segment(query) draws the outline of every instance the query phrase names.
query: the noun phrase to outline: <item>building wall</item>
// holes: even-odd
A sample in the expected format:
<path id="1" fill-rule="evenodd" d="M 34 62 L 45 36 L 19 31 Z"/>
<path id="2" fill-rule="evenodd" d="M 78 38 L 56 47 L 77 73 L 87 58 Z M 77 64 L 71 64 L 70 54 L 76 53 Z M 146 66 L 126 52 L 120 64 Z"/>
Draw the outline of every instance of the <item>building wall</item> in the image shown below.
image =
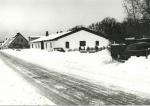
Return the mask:
<path id="1" fill-rule="evenodd" d="M 35 49 L 41 49 L 41 43 L 39 42 L 35 42 L 37 43 L 30 43 L 30 48 Z"/>
<path id="2" fill-rule="evenodd" d="M 99 41 L 99 47 L 98 45 L 99 49 L 101 47 L 107 47 L 109 44 L 109 40 L 94 34 L 83 30 L 80 31 L 67 36 L 54 41 L 44 41 L 44 50 L 52 51 L 55 48 L 63 48 L 65 50 L 72 49 L 72 50 L 76 49 L 78 50 L 80 46 L 80 41 L 86 41 L 86 45 L 85 48 L 90 47 L 95 47 L 96 45 L 96 41 Z M 41 49 L 41 44 L 40 42 L 36 42 L 36 43 L 31 43 L 30 46 L 32 49 L 32 44 L 33 44 L 33 48 L 37 49 Z M 66 48 L 66 47 L 65 43 L 68 42 L 69 42 L 69 48 Z"/>
<path id="3" fill-rule="evenodd" d="M 52 51 L 53 49 L 54 47 L 55 49 L 54 45 L 54 41 L 45 41 L 44 44 L 44 49 L 48 51 Z"/>
<path id="4" fill-rule="evenodd" d="M 29 43 L 28 42 L 23 36 L 19 35 L 12 41 L 12 42 L 9 46 L 9 48 L 28 48 L 29 47 Z"/>
<path id="5" fill-rule="evenodd" d="M 0 42 L 0 49 L 3 48 L 1 47 L 3 42 Z"/>
<path id="6" fill-rule="evenodd" d="M 66 45 L 65 47 L 65 42 L 69 42 L 69 47 L 70 45 L 69 49 L 79 49 L 80 43 L 80 41 L 86 41 L 86 47 L 95 47 L 96 45 L 96 43 L 94 42 L 99 41 L 99 46 L 97 47 L 105 47 L 109 45 L 109 40 L 106 39 L 102 37 L 96 35 L 92 33 L 90 33 L 86 31 L 83 30 L 78 32 L 65 37 L 58 40 L 53 43 L 54 47 L 60 47 L 66 50 L 67 50 Z"/>

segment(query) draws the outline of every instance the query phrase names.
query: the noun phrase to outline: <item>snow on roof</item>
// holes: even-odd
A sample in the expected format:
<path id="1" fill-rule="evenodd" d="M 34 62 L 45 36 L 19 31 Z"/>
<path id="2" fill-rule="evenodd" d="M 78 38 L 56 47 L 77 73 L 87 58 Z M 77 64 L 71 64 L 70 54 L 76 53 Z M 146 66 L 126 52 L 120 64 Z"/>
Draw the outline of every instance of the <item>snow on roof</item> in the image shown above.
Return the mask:
<path id="1" fill-rule="evenodd" d="M 48 36 L 42 36 L 39 38 L 35 40 L 31 41 L 32 43 L 37 42 L 48 40 L 52 40 L 56 38 L 66 34 L 70 32 L 71 31 L 69 31 L 60 33 L 51 34 Z"/>
<path id="2" fill-rule="evenodd" d="M 42 37 L 37 35 L 36 35 L 34 36 L 30 36 L 28 37 L 33 38 L 36 37 L 34 38 L 38 37 Z"/>
<path id="3" fill-rule="evenodd" d="M 0 46 L 8 46 L 10 43 L 11 45 L 11 43 L 15 38 L 16 37 L 11 37 L 13 38 L 10 38 L 4 41 L 4 43 Z"/>
<path id="4" fill-rule="evenodd" d="M 19 34 L 21 33 L 17 33 L 17 35 L 12 36 L 14 37 L 9 38 L 6 40 L 4 42 L 1 46 L 6 46 L 10 45 L 13 41 L 18 35 Z"/>
<path id="5" fill-rule="evenodd" d="M 116 44 L 112 44 L 110 45 L 116 46 L 123 45 L 127 45 L 124 43 L 120 44 L 114 43 Z"/>
<path id="6" fill-rule="evenodd" d="M 136 40 L 141 40 L 150 39 L 150 38 L 141 38 L 139 39 Z"/>
<path id="7" fill-rule="evenodd" d="M 135 37 L 131 37 L 129 38 L 125 38 L 125 40 L 135 40 Z"/>
<path id="8" fill-rule="evenodd" d="M 41 37 L 38 39 L 31 41 L 31 43 L 43 41 L 54 40 L 56 40 L 69 35 L 77 32 L 83 30 L 88 32 L 91 33 L 98 35 L 98 36 L 103 37 L 107 39 L 110 39 L 106 37 L 106 34 L 102 33 L 98 33 L 94 31 L 84 27 L 81 28 L 74 31 L 70 31 L 59 33 L 52 34 L 48 36 L 45 36 Z"/>
<path id="9" fill-rule="evenodd" d="M 46 36 L 42 36 L 37 39 L 30 42 L 37 42 L 45 40 L 47 37 Z"/>

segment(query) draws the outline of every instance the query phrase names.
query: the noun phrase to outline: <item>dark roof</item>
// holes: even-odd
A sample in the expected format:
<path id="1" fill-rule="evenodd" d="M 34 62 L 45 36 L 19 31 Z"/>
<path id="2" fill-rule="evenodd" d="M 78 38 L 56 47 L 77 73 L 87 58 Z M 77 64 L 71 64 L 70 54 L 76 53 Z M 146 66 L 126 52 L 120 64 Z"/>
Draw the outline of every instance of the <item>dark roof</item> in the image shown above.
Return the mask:
<path id="1" fill-rule="evenodd" d="M 14 41 L 18 36 L 22 36 L 28 43 L 28 41 L 22 34 L 18 32 L 14 37 L 15 39 L 11 42 L 15 42 Z"/>
<path id="2" fill-rule="evenodd" d="M 28 41 L 22 34 L 18 33 L 13 37 L 9 38 L 1 45 L 4 46 L 8 46 L 12 44 L 18 36 L 22 36 L 28 43 Z"/>
<path id="3" fill-rule="evenodd" d="M 109 39 L 106 37 L 109 35 L 102 33 L 98 33 L 94 31 L 84 27 L 82 27 L 74 31 L 70 32 L 67 33 L 61 36 L 55 38 L 51 40 L 48 41 L 57 40 L 59 39 L 67 36 L 80 31 L 83 30 L 96 35 L 102 37 L 107 38 L 105 39 Z"/>

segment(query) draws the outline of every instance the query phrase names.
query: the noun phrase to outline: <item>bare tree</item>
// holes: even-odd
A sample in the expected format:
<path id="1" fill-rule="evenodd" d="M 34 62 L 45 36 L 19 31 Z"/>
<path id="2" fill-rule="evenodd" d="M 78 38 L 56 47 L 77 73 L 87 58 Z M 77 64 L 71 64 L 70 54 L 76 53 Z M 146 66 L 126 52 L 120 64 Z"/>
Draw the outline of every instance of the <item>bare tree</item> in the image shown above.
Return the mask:
<path id="1" fill-rule="evenodd" d="M 117 22 L 115 18 L 107 17 L 105 18 L 101 21 L 96 23 L 91 24 L 88 28 L 95 31 L 95 32 L 100 33 L 105 33 L 105 35 L 104 36 L 112 40 L 118 41 L 119 42 L 124 39 L 124 36 L 123 35 L 125 34 L 121 33 L 125 31 L 121 28 L 121 23 Z"/>
<path id="2" fill-rule="evenodd" d="M 124 9 L 125 7 L 125 11 L 127 14 L 128 18 L 131 18 L 135 20 L 140 19 L 150 19 L 150 0 L 124 0 L 123 3 Z"/>
<path id="3" fill-rule="evenodd" d="M 68 31 L 75 31 L 83 27 L 83 25 L 78 25 L 76 26 L 75 26 L 69 29 Z"/>

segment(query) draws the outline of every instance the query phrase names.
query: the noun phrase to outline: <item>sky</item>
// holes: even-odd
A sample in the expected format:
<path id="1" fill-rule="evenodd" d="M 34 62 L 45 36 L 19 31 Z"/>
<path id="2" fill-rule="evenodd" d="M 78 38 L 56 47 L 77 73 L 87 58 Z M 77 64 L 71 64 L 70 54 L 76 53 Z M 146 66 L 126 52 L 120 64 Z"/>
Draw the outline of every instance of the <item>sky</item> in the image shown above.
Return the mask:
<path id="1" fill-rule="evenodd" d="M 122 0 L 0 0 L 0 39 L 3 39 L 7 37 L 12 36 L 18 32 L 22 33 L 25 37 L 30 36 L 38 36 L 45 35 L 45 31 L 49 31 L 49 33 L 54 33 L 61 30 L 66 30 L 74 26 L 78 25 L 82 25 L 87 26 L 95 22 L 99 22 L 100 21 L 106 17 L 111 17 L 115 18 L 119 21 L 122 21 L 124 17 L 125 17 L 124 12 L 122 5 Z"/>

